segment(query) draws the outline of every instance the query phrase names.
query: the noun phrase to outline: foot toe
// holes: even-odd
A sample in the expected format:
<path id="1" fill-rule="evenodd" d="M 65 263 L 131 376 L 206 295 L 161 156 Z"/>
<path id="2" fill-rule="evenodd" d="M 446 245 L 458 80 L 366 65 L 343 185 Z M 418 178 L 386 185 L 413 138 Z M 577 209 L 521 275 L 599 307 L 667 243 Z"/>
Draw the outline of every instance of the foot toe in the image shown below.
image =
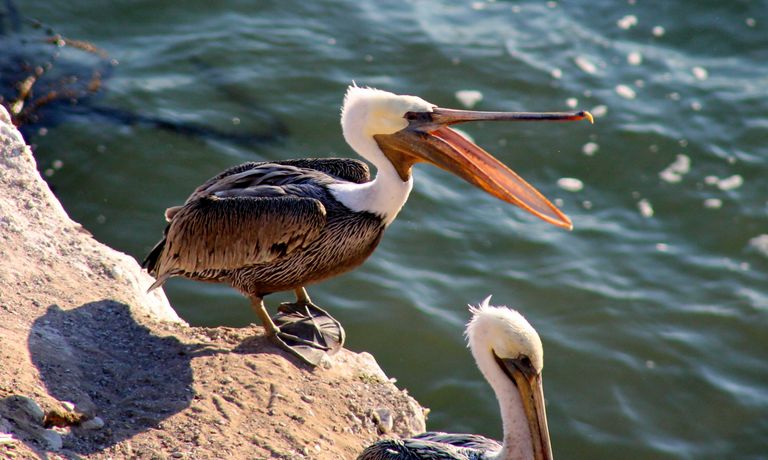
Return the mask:
<path id="1" fill-rule="evenodd" d="M 272 340 L 276 343 L 277 346 L 295 356 L 305 363 L 315 367 L 319 365 L 326 354 L 326 352 L 313 346 L 309 346 L 304 344 L 294 344 L 292 345 L 286 342 L 292 339 L 289 338 L 283 339 L 284 334 L 277 333 L 279 334 L 272 336 Z"/>
<path id="2" fill-rule="evenodd" d="M 322 309 L 313 305 L 293 304 L 282 304 L 277 315 L 272 319 L 282 332 L 301 340 L 294 340 L 290 337 L 285 338 L 288 343 L 295 342 L 302 345 L 314 344 L 316 348 L 327 350 L 328 354 L 333 354 L 342 348 L 345 338 L 345 331 L 339 322 Z"/>

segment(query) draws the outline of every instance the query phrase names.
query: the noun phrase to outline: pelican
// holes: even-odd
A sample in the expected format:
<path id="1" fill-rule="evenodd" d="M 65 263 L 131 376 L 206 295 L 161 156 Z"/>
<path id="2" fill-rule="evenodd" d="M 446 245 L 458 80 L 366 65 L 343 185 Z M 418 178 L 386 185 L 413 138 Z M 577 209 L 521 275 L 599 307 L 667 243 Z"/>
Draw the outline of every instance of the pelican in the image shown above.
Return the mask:
<path id="1" fill-rule="evenodd" d="M 412 168 L 416 162 L 427 162 L 447 170 L 506 202 L 512 203 L 556 226 L 571 229 L 571 221 L 539 192 L 487 152 L 448 127 L 455 123 L 488 120 L 593 120 L 589 112 L 545 113 L 517 112 L 481 112 L 440 108 L 418 97 L 353 86 L 346 91 L 341 117 L 344 138 L 353 150 L 376 167 L 377 175 L 372 180 L 367 164 L 353 159 L 306 159 L 246 163 L 223 171 L 196 188 L 183 205 L 166 209 L 167 226 L 162 240 L 153 248 L 142 264 L 156 279 L 150 290 L 162 285 L 169 277 L 180 276 L 196 280 L 227 283 L 248 297 L 268 336 L 279 346 L 309 364 L 317 365 L 325 353 L 332 354 L 343 345 L 344 331 L 339 322 L 311 302 L 304 287 L 355 268 L 368 258 L 408 197 L 413 185 Z M 266 294 L 294 290 L 297 302 L 281 304 L 274 319 L 269 316 L 262 300 Z"/>
<path id="2" fill-rule="evenodd" d="M 536 331 L 521 314 L 506 307 L 489 306 L 490 295 L 477 308 L 469 307 L 473 316 L 465 331 L 469 347 L 478 367 L 494 391 L 500 407 L 504 432 L 503 443 L 474 434 L 450 434 L 439 432 L 426 432 L 405 440 L 384 440 L 371 445 L 360 454 L 357 460 L 444 460 L 455 459 L 540 460 L 553 459 L 547 424 L 542 384 L 543 352 L 541 341 Z"/>

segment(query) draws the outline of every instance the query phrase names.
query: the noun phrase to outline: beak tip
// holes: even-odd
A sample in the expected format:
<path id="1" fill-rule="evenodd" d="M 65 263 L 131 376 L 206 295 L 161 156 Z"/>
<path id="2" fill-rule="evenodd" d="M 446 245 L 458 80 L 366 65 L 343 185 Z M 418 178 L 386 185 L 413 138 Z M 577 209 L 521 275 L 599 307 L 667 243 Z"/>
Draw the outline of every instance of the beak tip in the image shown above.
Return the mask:
<path id="1" fill-rule="evenodd" d="M 560 214 L 557 219 L 550 219 L 552 220 L 547 219 L 548 222 L 558 227 L 568 231 L 572 231 L 574 227 L 572 222 L 569 217 L 561 213 Z"/>
<path id="2" fill-rule="evenodd" d="M 538 217 L 543 220 L 547 223 L 559 228 L 563 229 L 567 231 L 572 231 L 574 227 L 572 221 L 568 217 L 561 213 L 557 216 L 544 216 L 537 213 L 533 213 Z"/>
<path id="3" fill-rule="evenodd" d="M 594 118 L 592 114 L 588 111 L 583 111 L 583 116 L 591 123 L 589 124 L 594 124 Z"/>

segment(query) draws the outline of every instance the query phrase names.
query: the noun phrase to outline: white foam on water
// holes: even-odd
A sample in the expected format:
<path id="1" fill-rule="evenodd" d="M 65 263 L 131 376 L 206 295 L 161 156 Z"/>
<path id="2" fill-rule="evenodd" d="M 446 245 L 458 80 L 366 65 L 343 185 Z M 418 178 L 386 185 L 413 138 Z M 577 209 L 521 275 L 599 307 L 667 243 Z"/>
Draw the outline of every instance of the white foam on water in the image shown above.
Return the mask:
<path id="1" fill-rule="evenodd" d="M 710 185 L 717 185 L 719 181 L 719 178 L 713 175 L 708 175 L 710 176 L 706 176 L 704 179 L 705 184 Z"/>
<path id="2" fill-rule="evenodd" d="M 558 179 L 557 184 L 560 188 L 567 191 L 574 192 L 580 191 L 583 189 L 584 185 L 582 181 L 576 178 L 563 177 L 563 178 Z"/>
<path id="3" fill-rule="evenodd" d="M 722 200 L 718 198 L 711 198 L 704 200 L 703 204 L 705 208 L 712 209 L 720 209 L 722 206 Z"/>
<path id="4" fill-rule="evenodd" d="M 717 185 L 719 189 L 724 191 L 731 190 L 738 188 L 744 183 L 742 176 L 736 174 L 724 179 L 720 179 Z"/>
<path id="5" fill-rule="evenodd" d="M 637 93 L 632 88 L 626 85 L 620 84 L 615 87 L 615 90 L 618 95 L 626 99 L 635 99 Z"/>
<path id="6" fill-rule="evenodd" d="M 669 183 L 677 183 L 682 180 L 682 176 L 686 174 L 690 171 L 691 161 L 688 155 L 678 154 L 675 161 L 662 171 L 658 175 L 665 181 Z"/>
<path id="7" fill-rule="evenodd" d="M 590 111 L 592 115 L 596 118 L 599 118 L 604 116 L 607 114 L 608 108 L 606 105 L 598 105 L 594 107 L 593 107 L 591 111 Z"/>
<path id="8" fill-rule="evenodd" d="M 582 146 L 582 151 L 585 155 L 589 156 L 593 156 L 599 149 L 599 145 L 597 143 L 593 142 L 588 142 Z"/>
<path id="9" fill-rule="evenodd" d="M 474 107 L 483 99 L 483 93 L 477 90 L 460 90 L 455 93 L 456 99 L 465 107 L 470 109 Z"/>
<path id="10" fill-rule="evenodd" d="M 654 215 L 654 211 L 652 206 L 650 202 L 646 199 L 642 199 L 637 203 L 640 214 L 644 217 L 649 218 Z"/>
<path id="11" fill-rule="evenodd" d="M 625 15 L 624 17 L 620 18 L 617 22 L 618 27 L 622 29 L 627 30 L 637 25 L 639 21 L 635 15 Z"/>
<path id="12" fill-rule="evenodd" d="M 768 257 L 768 234 L 761 234 L 749 240 L 749 246 L 764 256 Z"/>
<path id="13" fill-rule="evenodd" d="M 701 80 L 706 80 L 708 77 L 708 71 L 704 68 L 700 66 L 696 66 L 691 69 L 692 73 L 696 79 Z"/>
<path id="14" fill-rule="evenodd" d="M 575 64 L 584 72 L 590 74 L 595 74 L 597 71 L 597 66 L 590 61 L 585 57 L 581 56 L 577 56 L 574 60 Z"/>

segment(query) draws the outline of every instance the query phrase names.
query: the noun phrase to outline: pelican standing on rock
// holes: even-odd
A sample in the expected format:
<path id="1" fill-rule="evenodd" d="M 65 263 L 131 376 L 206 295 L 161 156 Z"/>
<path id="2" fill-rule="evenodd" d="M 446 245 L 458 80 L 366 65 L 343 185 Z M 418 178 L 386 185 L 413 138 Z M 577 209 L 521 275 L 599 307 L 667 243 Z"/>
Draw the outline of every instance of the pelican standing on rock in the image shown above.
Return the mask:
<path id="1" fill-rule="evenodd" d="M 548 430 L 542 385 L 543 349 L 538 334 L 523 316 L 510 308 L 489 306 L 490 296 L 477 308 L 471 308 L 473 317 L 465 330 L 471 352 L 480 370 L 494 391 L 500 407 L 503 426 L 503 443 L 474 434 L 450 434 L 439 432 L 428 432 L 403 440 L 384 440 L 371 445 L 361 453 L 357 460 L 471 460 L 491 459 L 498 460 L 549 460 L 553 459 Z"/>
<path id="2" fill-rule="evenodd" d="M 366 163 L 350 159 L 307 159 L 247 163 L 227 169 L 198 187 L 182 205 L 169 208 L 164 215 L 169 223 L 163 237 L 142 263 L 157 280 L 149 290 L 161 285 L 174 275 L 197 280 L 228 283 L 248 297 L 271 339 L 281 347 L 313 366 L 318 364 L 324 353 L 336 352 L 343 345 L 344 331 L 339 322 L 311 302 L 303 286 L 352 270 L 371 255 L 387 226 L 394 220 L 413 187 L 412 168 L 416 162 L 428 162 L 456 174 L 490 194 L 522 208 L 552 224 L 570 229 L 571 221 L 536 190 L 506 166 L 448 126 L 469 121 L 498 120 L 593 120 L 588 112 L 550 113 L 490 112 L 444 109 L 415 96 L 398 95 L 375 89 L 351 86 L 346 93 L 341 118 L 344 138 L 353 149 L 377 168 L 377 175 L 372 181 Z M 271 293 L 294 289 L 298 301 L 281 305 L 275 318 L 269 318 L 262 298 Z"/>

